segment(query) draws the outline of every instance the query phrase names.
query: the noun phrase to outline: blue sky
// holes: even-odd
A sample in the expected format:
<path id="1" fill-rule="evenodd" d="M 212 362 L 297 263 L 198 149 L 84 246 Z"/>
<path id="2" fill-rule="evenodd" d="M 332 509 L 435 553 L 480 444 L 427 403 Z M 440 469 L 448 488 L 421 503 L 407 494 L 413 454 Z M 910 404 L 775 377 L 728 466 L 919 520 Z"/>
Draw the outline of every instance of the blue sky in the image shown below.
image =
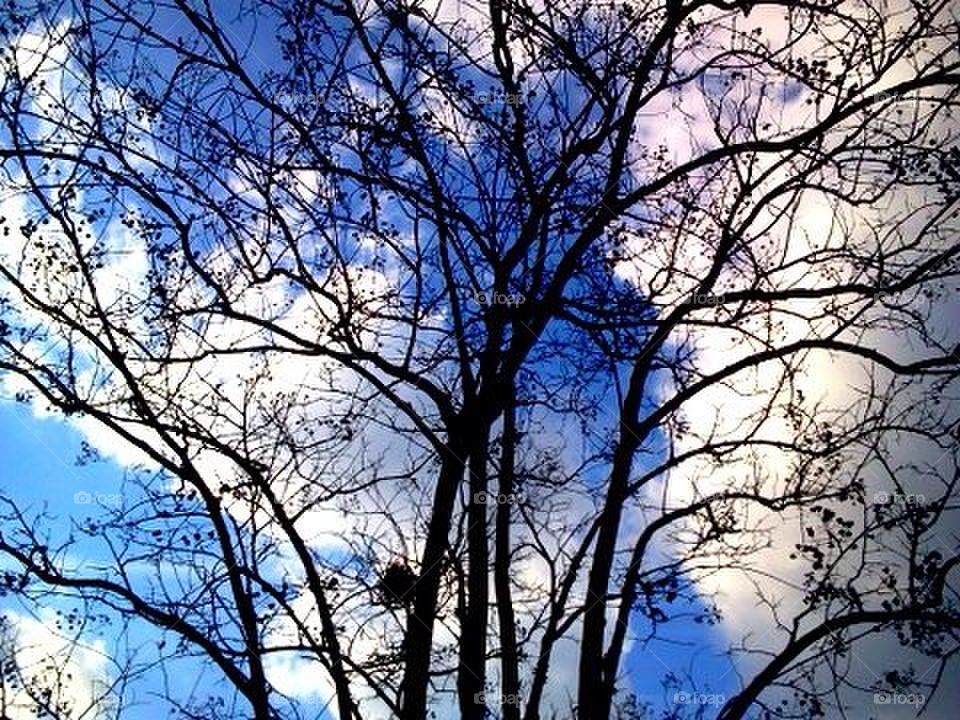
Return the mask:
<path id="1" fill-rule="evenodd" d="M 121 490 L 125 470 L 108 460 L 80 466 L 75 461 L 81 450 L 81 435 L 59 419 L 34 417 L 29 407 L 0 401 L 0 455 L 4 464 L 0 476 L 0 492 L 16 499 L 24 507 L 35 509 L 44 508 L 55 520 L 52 530 L 66 534 L 70 524 L 97 512 L 95 499 L 110 503 Z M 665 674 L 672 672 L 684 679 L 692 672 L 696 688 L 703 692 L 730 692 L 737 680 L 727 660 L 715 654 L 723 640 L 717 628 L 685 619 L 662 626 L 662 636 L 648 644 L 634 643 L 625 657 L 622 669 L 637 696 L 658 708 L 671 705 L 661 684 Z M 163 677 L 157 672 L 145 674 L 133 687 L 134 702 L 126 718 L 151 718 L 167 708 L 150 694 L 168 682 L 187 695 L 194 688 L 200 694 L 212 688 L 217 673 L 200 674 L 200 663 L 189 660 L 176 663 L 174 672 Z M 246 63 L 252 76 L 280 68 L 272 29 L 261 25 L 255 33 L 250 23 L 229 25 L 231 41 L 239 48 L 251 48 Z M 139 627 L 130 635 L 134 642 L 142 641 L 147 648 L 160 638 L 149 628 Z M 169 36 L 177 36 L 179 22 L 160 13 L 155 24 Z M 93 561 L 103 557 L 104 547 L 88 543 L 74 547 Z M 232 3 L 216 3 L 227 18 Z M 677 602 L 675 609 L 690 614 L 691 608 Z M 154 58 L 162 65 L 171 59 L 168 55 Z M 602 482 L 607 472 L 603 468 L 594 480 Z M 642 622 L 635 620 L 638 630 L 642 630 Z"/>
<path id="2" fill-rule="evenodd" d="M 80 434 L 57 418 L 35 418 L 29 407 L 9 401 L 0 401 L 0 494 L 14 498 L 34 511 L 43 508 L 56 520 L 51 524 L 52 532 L 66 534 L 70 524 L 97 512 L 96 506 L 88 503 L 95 498 L 109 504 L 121 490 L 124 470 L 108 459 L 79 466 L 75 461 L 82 449 Z M 729 693 L 736 687 L 736 674 L 730 670 L 730 663 L 719 654 L 724 644 L 717 628 L 687 620 L 665 626 L 661 637 L 646 644 L 635 642 L 624 661 L 623 672 L 629 676 L 633 691 L 644 701 L 661 708 L 674 690 L 664 690 L 661 684 L 665 674 L 672 672 L 683 678 L 692 673 L 698 691 L 704 693 Z M 202 665 L 194 660 L 180 660 L 166 676 L 158 672 L 147 673 L 131 686 L 130 707 L 124 717 L 133 720 L 153 719 L 170 708 L 154 695 L 166 683 L 182 697 L 195 693 L 200 696 L 209 691 L 215 691 L 216 671 L 202 672 Z M 129 639 L 132 645 L 142 642 L 148 654 L 160 636 L 150 627 L 134 626 Z M 89 553 L 88 560 L 103 557 L 101 547 L 77 545 L 76 551 Z M 0 607 L 24 612 L 23 606 L 6 598 L 0 601 Z M 300 709 L 319 713 L 319 706 L 308 701 Z M 109 645 L 111 638 L 108 625 L 101 638 Z M 688 613 L 692 608 L 677 602 L 676 608 Z M 50 607 L 68 608 L 71 604 L 62 602 Z"/>
<path id="3" fill-rule="evenodd" d="M 2 463 L 0 474 L 0 494 L 16 499 L 26 511 L 45 510 L 53 518 L 49 525 L 54 537 L 67 535 L 71 523 L 98 514 L 97 501 L 110 505 L 120 493 L 124 471 L 108 459 L 80 466 L 75 461 L 82 449 L 80 434 L 58 419 L 37 419 L 28 407 L 8 401 L 0 401 L 0 456 Z M 185 698 L 194 687 L 201 692 L 215 676 L 193 660 L 182 661 L 164 679 L 158 672 L 148 673 L 131 686 L 129 711 L 123 716 L 134 720 L 149 720 L 170 709 L 152 695 L 167 683 Z M 133 626 L 127 639 L 130 647 L 143 643 L 144 659 L 149 655 L 160 635 L 150 627 Z M 75 555 L 84 554 L 87 560 L 106 559 L 102 548 L 81 540 L 73 549 Z M 0 601 L 0 608 L 24 613 L 31 610 L 7 596 Z M 115 625 L 106 625 L 94 635 L 109 647 L 116 638 L 110 631 Z M 45 602 L 44 607 L 67 610 L 74 605 L 62 599 L 58 602 Z"/>
<path id="4" fill-rule="evenodd" d="M 81 450 L 81 435 L 59 420 L 36 418 L 28 407 L 0 401 L 0 494 L 15 498 L 21 506 L 34 511 L 44 509 L 53 519 L 51 526 L 55 533 L 68 534 L 71 523 L 97 512 L 95 500 L 111 504 L 122 486 L 125 470 L 108 460 L 79 467 L 75 461 Z M 726 640 L 721 627 L 692 621 L 691 614 L 704 608 L 679 602 L 664 609 L 685 614 L 682 618 L 661 627 L 661 636 L 647 643 L 633 642 L 622 666 L 627 683 L 640 698 L 658 708 L 671 707 L 670 697 L 677 688 L 709 695 L 730 695 L 740 682 L 728 659 L 720 655 Z M 133 703 L 125 718 L 154 718 L 168 709 L 155 695 L 168 683 L 181 698 L 194 693 L 199 696 L 217 690 L 217 673 L 201 672 L 202 664 L 192 658 L 172 663 L 166 676 L 155 670 L 145 674 L 132 686 Z M 261 26 L 255 34 L 250 23 L 233 27 L 231 37 L 237 48 L 247 47 L 247 37 L 254 33 L 247 64 L 254 77 L 279 66 L 272 29 Z M 141 648 L 143 661 L 160 638 L 154 630 L 139 625 L 128 635 L 132 646 Z M 85 560 L 107 559 L 103 547 L 86 542 L 74 546 L 74 552 L 85 553 Z M 664 689 L 660 684 L 668 673 L 680 678 L 680 687 Z M 164 33 L 174 37 L 179 31 L 172 18 Z M 316 716 L 322 713 L 317 705 L 301 707 Z M 643 618 L 634 620 L 636 632 L 644 631 Z M 222 1 L 215 5 L 227 12 L 232 4 Z M 603 482 L 606 470 L 597 473 L 596 482 Z M 167 26 L 167 19 L 160 15 L 157 26 Z M 112 639 L 108 629 L 103 639 L 109 645 Z M 7 608 L 19 609 L 6 598 Z"/>

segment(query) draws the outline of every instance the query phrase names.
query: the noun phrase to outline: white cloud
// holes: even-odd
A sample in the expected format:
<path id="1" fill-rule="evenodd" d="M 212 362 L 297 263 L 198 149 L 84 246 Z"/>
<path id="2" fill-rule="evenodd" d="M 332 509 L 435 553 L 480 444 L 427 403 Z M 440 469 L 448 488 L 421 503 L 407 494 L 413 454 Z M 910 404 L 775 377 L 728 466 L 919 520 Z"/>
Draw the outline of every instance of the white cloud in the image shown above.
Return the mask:
<path id="1" fill-rule="evenodd" d="M 32 720 L 37 717 L 37 697 L 52 706 L 63 708 L 58 716 L 66 719 L 83 717 L 93 719 L 109 717 L 110 705 L 108 692 L 109 684 L 107 658 L 102 643 L 84 643 L 62 630 L 55 629 L 58 622 L 63 624 L 63 618 L 58 618 L 51 609 L 35 618 L 8 611 L 4 611 L 5 624 L 3 636 L 0 640 L 0 657 L 6 663 L 13 662 L 18 670 L 19 687 L 6 686 L 6 713 L 10 720 Z M 13 678 L 6 677 L 7 684 Z"/>
<path id="2" fill-rule="evenodd" d="M 184 356 L 213 351 L 207 359 L 161 370 L 151 391 L 159 398 L 174 388 L 183 389 L 177 399 L 189 420 L 227 440 L 235 438 L 243 422 L 251 422 L 239 409 L 270 410 L 268 399 L 291 393 L 315 419 L 336 413 L 356 378 L 329 362 L 312 358 L 308 364 L 295 354 L 274 354 L 268 360 L 234 350 L 270 339 L 269 333 L 236 319 L 214 318 L 201 334 L 179 333 L 174 350 Z M 780 370 L 772 363 L 699 395 L 684 412 L 691 426 L 688 440 L 679 442 L 678 449 L 690 448 L 708 435 L 735 436 L 775 393 Z M 638 249 L 636 263 L 617 270 L 668 309 L 692 292 L 712 249 L 664 231 Z M 307 337 L 323 337 L 334 313 L 330 305 L 305 292 L 295 292 L 281 280 L 244 287 L 239 263 L 227 253 L 209 259 L 223 277 L 233 278 L 237 309 L 275 320 L 280 327 Z M 691 86 L 673 98 L 667 95 L 645 109 L 654 130 L 639 140 L 665 142 L 677 163 L 715 142 L 703 95 Z M 107 228 L 108 264 L 97 272 L 97 285 L 108 305 L 141 293 L 148 262 L 143 242 L 128 228 L 113 224 Z M 865 378 L 858 364 L 826 353 L 812 353 L 804 361 L 800 377 L 808 408 L 820 404 L 839 413 L 853 398 L 851 387 Z M 669 489 L 673 504 L 735 484 L 743 471 L 752 473 L 757 456 L 744 454 L 718 472 L 713 465 L 692 463 L 672 474 Z M 704 592 L 720 592 L 732 639 L 758 626 L 754 586 L 738 574 L 718 573 L 701 581 Z M 838 229 L 836 208 L 810 195 L 799 212 L 801 222 L 791 228 L 789 243 L 781 236 L 782 248 L 797 259 L 828 240 Z M 300 697 L 322 697 L 332 692 L 331 684 L 316 666 L 289 655 L 272 657 L 268 664 L 271 679 L 281 691 Z M 690 331 L 685 338 L 696 346 L 699 366 L 707 372 L 761 347 L 738 332 L 715 328 Z M 315 548 L 341 548 L 359 518 L 332 505 L 321 505 L 305 514 L 299 525 Z M 145 462 L 144 454 L 87 418 L 70 421 L 92 444 L 122 465 Z M 780 567 L 798 529 L 793 519 L 761 516 L 758 521 L 777 526 L 775 548 L 759 556 L 758 565 Z M 559 701 L 575 683 L 576 648 L 573 642 L 560 642 L 550 687 Z M 783 316 L 782 336 L 798 338 L 823 330 L 812 320 L 819 303 L 797 302 L 782 307 L 797 316 Z M 232 482 L 237 472 L 216 453 L 200 450 L 194 461 L 213 485 Z M 350 283 L 375 298 L 387 294 L 390 282 L 380 273 L 358 267 L 350 269 Z M 782 479 L 789 459 L 771 452 L 760 459 L 771 487 Z M 380 631 L 366 633 L 357 623 L 355 647 L 360 658 L 377 651 Z M 44 275 L 53 299 L 63 300 L 76 295 L 76 288 L 56 274 Z M 4 212 L 17 227 L 27 215 L 22 199 L 15 195 L 4 200 Z M 674 277 L 664 293 L 654 292 L 663 279 L 656 272 L 670 262 L 686 269 L 686 277 Z M 768 419 L 759 431 L 770 440 L 788 439 L 792 429 L 782 422 Z M 546 569 L 529 562 L 517 571 L 532 587 L 547 580 Z M 120 383 L 115 377 L 98 391 L 103 402 L 122 407 Z M 323 194 L 322 177 L 301 173 L 297 178 L 307 197 Z M 254 190 L 239 168 L 227 185 L 255 203 Z M 303 475 L 278 478 L 277 488 L 292 498 L 304 485 Z M 802 262 L 790 276 L 777 279 L 781 285 L 815 282 Z M 352 460 L 348 456 L 311 480 L 340 475 Z M 759 9 L 749 21 L 778 31 L 765 10 Z M 384 440 L 374 455 L 399 454 L 401 449 Z M 158 436 L 140 428 L 134 432 L 159 448 Z M 796 604 L 797 596 L 784 587 L 775 590 L 787 602 Z M 240 502 L 229 504 L 238 518 L 251 513 Z M 743 278 L 727 275 L 720 281 L 733 288 Z M 798 110 L 790 118 L 797 123 L 810 118 Z M 204 292 L 194 287 L 184 290 L 184 299 L 191 292 L 201 298 Z M 442 2 L 440 12 L 453 13 L 453 3 Z M 439 637 L 452 642 L 453 636 L 441 627 Z M 261 525 L 269 524 L 268 516 L 253 514 Z M 8 257 L 28 252 L 15 245 Z M 137 369 L 155 370 L 146 359 Z M 297 219 L 296 211 L 285 209 L 287 219 Z M 452 128 L 456 121 L 453 108 L 448 123 Z M 357 607 L 356 618 L 370 616 Z M 46 412 L 38 403 L 36 413 Z"/>

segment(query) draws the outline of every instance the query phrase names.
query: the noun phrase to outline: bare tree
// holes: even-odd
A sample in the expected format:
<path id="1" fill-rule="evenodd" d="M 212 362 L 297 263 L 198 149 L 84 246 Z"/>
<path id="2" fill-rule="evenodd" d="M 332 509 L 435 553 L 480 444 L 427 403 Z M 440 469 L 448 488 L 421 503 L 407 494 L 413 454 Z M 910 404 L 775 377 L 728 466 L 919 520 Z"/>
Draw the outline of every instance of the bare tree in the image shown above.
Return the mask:
<path id="1" fill-rule="evenodd" d="M 117 691 L 128 677 L 119 664 L 114 682 L 90 673 L 90 667 L 84 667 L 85 656 L 97 654 L 84 639 L 98 619 L 75 608 L 65 613 L 58 613 L 52 621 L 44 623 L 36 619 L 8 615 L 0 616 L 0 717 L 11 720 L 27 718 L 49 718 L 59 720 L 80 720 L 84 718 L 109 716 L 114 710 Z"/>
<path id="2" fill-rule="evenodd" d="M 274 672 L 282 658 L 324 669 L 317 686 L 339 717 L 584 718 L 637 717 L 643 712 L 624 667 L 625 649 L 690 622 L 721 623 L 725 593 L 745 591 L 758 603 L 756 626 L 773 628 L 769 644 L 733 643 L 742 686 L 722 703 L 670 706 L 671 717 L 837 717 L 877 691 L 936 693 L 958 641 L 957 593 L 948 584 L 956 566 L 957 335 L 950 322 L 958 282 L 960 154 L 953 118 L 960 80 L 959 23 L 949 2 L 414 2 L 333 0 L 223 4 L 151 0 L 44 3 L 18 0 L 1 10 L 0 144 L 2 221 L 0 363 L 6 388 L 20 400 L 65 415 L 98 450 L 129 459 L 122 503 L 65 528 L 28 512 L 7 488 L 0 551 L 15 568 L 14 594 L 41 604 L 55 591 L 156 630 L 155 666 L 199 660 L 215 669 L 237 705 L 166 695 L 185 717 L 299 717 L 302 703 Z M 851 651 L 887 635 L 940 664 L 933 676 L 911 676 L 901 655 L 879 685 L 866 688 L 848 664 Z M 75 566 L 67 559 L 81 535 L 109 560 Z"/>

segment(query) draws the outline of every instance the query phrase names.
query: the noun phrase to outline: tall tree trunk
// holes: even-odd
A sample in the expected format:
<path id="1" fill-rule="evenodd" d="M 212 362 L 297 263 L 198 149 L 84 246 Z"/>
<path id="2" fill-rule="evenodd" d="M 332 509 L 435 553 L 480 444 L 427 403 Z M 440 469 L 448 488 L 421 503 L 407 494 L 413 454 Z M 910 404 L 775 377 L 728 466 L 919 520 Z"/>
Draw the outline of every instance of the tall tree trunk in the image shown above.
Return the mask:
<path id="1" fill-rule="evenodd" d="M 463 478 L 465 448 L 458 430 L 448 434 L 447 451 L 443 459 L 432 505 L 432 513 L 421 563 L 420 577 L 416 587 L 413 610 L 408 616 L 405 640 L 405 669 L 402 687 L 402 717 L 406 720 L 423 720 L 426 715 L 429 674 L 437 600 L 444 559 L 448 546 L 452 515 L 458 491 Z"/>
<path id="2" fill-rule="evenodd" d="M 490 421 L 485 416 L 479 428 L 475 428 L 475 440 L 471 444 L 468 485 L 470 489 L 467 532 L 468 552 L 467 604 L 461 621 L 460 662 L 458 673 L 458 694 L 462 720 L 483 720 L 486 714 L 483 696 L 486 676 L 486 647 L 489 606 L 489 551 L 487 538 L 488 506 L 488 491 L 487 464 L 489 449 Z"/>
<path id="3" fill-rule="evenodd" d="M 611 705 L 604 700 L 604 688 L 613 680 L 604 676 L 603 665 L 608 587 L 634 455 L 642 440 L 636 421 L 646 384 L 650 361 L 635 366 L 620 414 L 621 429 L 612 464 L 606 502 L 602 512 L 596 546 L 589 574 L 584 615 L 578 675 L 578 720 L 607 720 Z"/>
<path id="4" fill-rule="evenodd" d="M 510 586 L 511 518 L 513 507 L 511 502 L 500 502 L 496 507 L 495 538 L 494 585 L 501 650 L 501 713 L 503 720 L 520 720 L 520 703 L 519 662 L 516 633 L 516 623 Z M 512 395 L 504 413 L 504 419 L 498 489 L 510 501 L 516 492 L 515 474 L 515 458 L 517 437 L 514 399 Z"/>

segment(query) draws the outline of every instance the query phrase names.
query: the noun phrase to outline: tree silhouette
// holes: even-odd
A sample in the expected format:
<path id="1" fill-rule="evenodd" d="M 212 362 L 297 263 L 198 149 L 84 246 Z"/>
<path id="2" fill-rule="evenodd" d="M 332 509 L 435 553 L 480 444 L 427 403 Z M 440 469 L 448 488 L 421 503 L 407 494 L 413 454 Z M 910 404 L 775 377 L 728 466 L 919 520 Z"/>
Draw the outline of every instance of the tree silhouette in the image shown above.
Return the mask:
<path id="1" fill-rule="evenodd" d="M 18 501 L 16 487 L 5 487 L 0 544 L 11 594 L 41 606 L 67 595 L 155 632 L 150 667 L 209 666 L 232 701 L 165 695 L 184 717 L 299 717 L 302 702 L 271 674 L 282 657 L 313 664 L 337 717 L 600 718 L 643 716 L 625 660 L 627 649 L 687 625 L 722 626 L 748 595 L 765 644 L 734 623 L 730 650 L 742 682 L 730 695 L 697 694 L 709 679 L 664 672 L 669 717 L 830 717 L 869 705 L 871 692 L 937 694 L 958 641 L 956 520 L 958 339 L 950 319 L 957 306 L 960 151 L 954 119 L 960 77 L 959 24 L 949 2 L 445 2 L 72 0 L 59 4 L 14 0 L 0 10 L 2 81 L 0 85 L 0 367 L 6 391 L 39 411 L 59 413 L 86 435 L 88 460 L 110 453 L 126 462 L 122 501 L 65 524 Z M 850 653 L 881 637 L 900 641 L 889 668 L 864 684 L 850 669 Z M 911 673 L 907 652 L 935 661 L 937 673 Z M 98 562 L 76 567 L 69 553 L 96 546 Z"/>

